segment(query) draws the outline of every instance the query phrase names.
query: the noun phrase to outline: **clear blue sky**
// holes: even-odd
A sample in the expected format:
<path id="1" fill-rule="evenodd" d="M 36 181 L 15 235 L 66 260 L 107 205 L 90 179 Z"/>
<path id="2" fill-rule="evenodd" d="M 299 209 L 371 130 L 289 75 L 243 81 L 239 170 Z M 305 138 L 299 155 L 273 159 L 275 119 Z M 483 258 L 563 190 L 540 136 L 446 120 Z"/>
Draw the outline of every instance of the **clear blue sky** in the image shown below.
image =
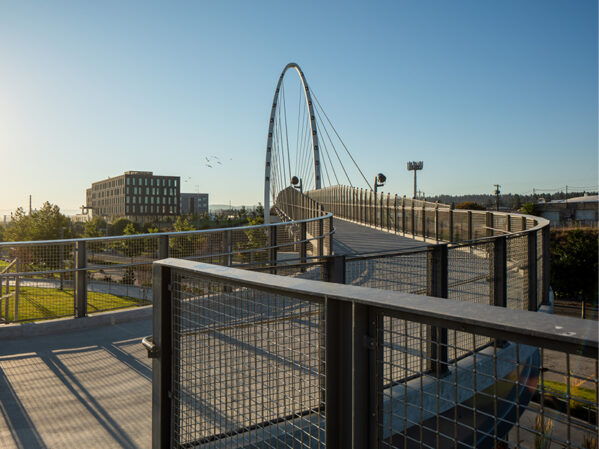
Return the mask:
<path id="1" fill-rule="evenodd" d="M 272 96 L 280 71 L 290 60 L 299 63 L 341 136 L 370 177 L 382 170 L 390 179 L 384 190 L 409 195 L 412 180 L 404 165 L 409 160 L 425 160 L 419 183 L 426 194 L 492 192 L 494 183 L 501 183 L 503 192 L 529 192 L 534 188 L 598 185 L 597 112 L 597 4 L 596 0 L 558 1 L 453 1 L 326 2 L 206 1 L 174 2 L 3 1 L 0 5 L 0 168 L 2 183 L 0 211 L 25 206 L 30 193 L 36 208 L 46 199 L 69 211 L 84 203 L 84 192 L 91 182 L 134 169 L 191 178 L 182 188 L 210 193 L 212 203 L 254 204 L 262 200 L 266 136 Z M 209 169 L 203 164 L 205 155 L 218 155 L 224 165 Z"/>

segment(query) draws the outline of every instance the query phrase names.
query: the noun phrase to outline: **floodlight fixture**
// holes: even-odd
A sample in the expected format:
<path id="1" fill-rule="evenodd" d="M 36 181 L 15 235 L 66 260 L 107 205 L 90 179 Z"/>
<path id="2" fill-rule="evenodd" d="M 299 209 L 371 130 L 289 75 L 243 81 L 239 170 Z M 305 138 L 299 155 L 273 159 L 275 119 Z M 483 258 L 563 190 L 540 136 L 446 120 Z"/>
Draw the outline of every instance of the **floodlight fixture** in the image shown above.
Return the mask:
<path id="1" fill-rule="evenodd" d="M 423 161 L 411 161 L 407 163 L 407 170 L 412 171 L 414 171 L 414 186 L 413 199 L 416 199 L 417 189 L 417 171 L 423 169 Z"/>
<path id="2" fill-rule="evenodd" d="M 291 184 L 292 186 L 300 191 L 300 193 L 303 193 L 302 180 L 296 176 L 293 176 L 291 179 Z"/>
<path id="3" fill-rule="evenodd" d="M 386 176 L 382 173 L 378 173 L 375 178 L 374 183 L 374 191 L 376 195 L 378 188 L 378 187 L 382 187 L 386 181 Z"/>

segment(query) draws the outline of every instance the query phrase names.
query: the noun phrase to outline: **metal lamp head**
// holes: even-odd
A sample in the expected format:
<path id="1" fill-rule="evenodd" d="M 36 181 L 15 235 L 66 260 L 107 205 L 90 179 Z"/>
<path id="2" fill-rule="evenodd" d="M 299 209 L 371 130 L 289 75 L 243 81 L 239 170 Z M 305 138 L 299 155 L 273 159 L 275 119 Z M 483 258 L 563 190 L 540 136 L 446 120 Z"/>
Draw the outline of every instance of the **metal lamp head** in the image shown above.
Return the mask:
<path id="1" fill-rule="evenodd" d="M 291 179 L 291 184 L 295 186 L 299 183 L 299 178 L 297 176 L 293 176 Z"/>

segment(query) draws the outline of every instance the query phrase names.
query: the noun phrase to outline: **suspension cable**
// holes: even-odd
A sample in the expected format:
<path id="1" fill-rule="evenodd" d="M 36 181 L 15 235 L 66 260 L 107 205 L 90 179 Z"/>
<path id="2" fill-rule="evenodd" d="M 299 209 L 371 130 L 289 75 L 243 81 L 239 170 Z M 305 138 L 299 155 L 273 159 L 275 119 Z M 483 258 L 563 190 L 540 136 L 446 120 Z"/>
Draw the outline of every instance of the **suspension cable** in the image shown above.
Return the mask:
<path id="1" fill-rule="evenodd" d="M 358 170 L 364 180 L 370 188 L 372 191 L 373 189 L 370 184 L 346 146 L 328 117 L 328 116 L 322 107 L 313 89 L 311 92 L 318 106 L 321 110 L 328 122 L 350 158 Z"/>

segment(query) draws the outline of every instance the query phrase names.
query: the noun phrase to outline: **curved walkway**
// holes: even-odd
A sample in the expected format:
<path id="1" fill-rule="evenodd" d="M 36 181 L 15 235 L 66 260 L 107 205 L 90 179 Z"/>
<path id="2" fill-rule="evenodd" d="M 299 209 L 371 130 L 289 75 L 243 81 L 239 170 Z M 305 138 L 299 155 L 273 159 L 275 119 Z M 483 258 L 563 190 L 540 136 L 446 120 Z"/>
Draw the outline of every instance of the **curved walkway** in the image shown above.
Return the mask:
<path id="1" fill-rule="evenodd" d="M 334 223 L 335 233 L 333 237 L 333 248 L 335 254 L 340 255 L 380 252 L 407 249 L 430 245 L 427 243 L 365 226 L 340 219 L 335 216 Z"/>

